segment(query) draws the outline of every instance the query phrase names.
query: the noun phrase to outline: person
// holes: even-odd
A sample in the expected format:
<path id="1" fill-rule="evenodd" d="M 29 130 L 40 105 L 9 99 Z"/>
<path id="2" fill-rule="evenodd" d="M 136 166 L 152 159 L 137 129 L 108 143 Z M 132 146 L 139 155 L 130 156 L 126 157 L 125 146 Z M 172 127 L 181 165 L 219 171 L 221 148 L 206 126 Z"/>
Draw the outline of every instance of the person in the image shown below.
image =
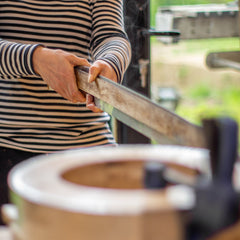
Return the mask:
<path id="1" fill-rule="evenodd" d="M 110 145 L 117 145 L 108 126 L 110 116 L 94 106 L 93 97 L 78 90 L 73 68 L 80 65 L 89 67 L 89 84 L 101 75 L 120 83 L 131 59 L 131 47 L 126 33 L 124 29 L 123 14 L 123 5 L 121 0 L 108 0 L 104 1 L 98 0 L 54 0 L 27 0 L 19 1 L 9 0 L 0 2 L 0 162 L 0 204 L 8 202 L 7 175 L 10 169 L 19 162 L 39 154 L 46 154 L 76 148 Z"/>

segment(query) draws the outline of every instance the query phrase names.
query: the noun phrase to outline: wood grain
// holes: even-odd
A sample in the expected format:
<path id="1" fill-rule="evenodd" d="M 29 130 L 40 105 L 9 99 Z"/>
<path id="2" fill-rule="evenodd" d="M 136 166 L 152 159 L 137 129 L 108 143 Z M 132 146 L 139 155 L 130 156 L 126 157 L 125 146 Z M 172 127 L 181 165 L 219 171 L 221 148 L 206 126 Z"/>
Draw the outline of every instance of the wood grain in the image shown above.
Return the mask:
<path id="1" fill-rule="evenodd" d="M 92 95 L 99 100 L 95 101 L 99 107 L 122 122 L 161 144 L 171 144 L 195 147 L 205 147 L 205 140 L 203 136 L 202 128 L 191 123 L 171 112 L 165 109 L 144 96 L 132 90 L 101 76 L 97 78 L 94 82 L 88 84 L 88 74 L 87 70 L 81 67 L 77 67 L 75 72 L 79 89 L 80 89 Z"/>

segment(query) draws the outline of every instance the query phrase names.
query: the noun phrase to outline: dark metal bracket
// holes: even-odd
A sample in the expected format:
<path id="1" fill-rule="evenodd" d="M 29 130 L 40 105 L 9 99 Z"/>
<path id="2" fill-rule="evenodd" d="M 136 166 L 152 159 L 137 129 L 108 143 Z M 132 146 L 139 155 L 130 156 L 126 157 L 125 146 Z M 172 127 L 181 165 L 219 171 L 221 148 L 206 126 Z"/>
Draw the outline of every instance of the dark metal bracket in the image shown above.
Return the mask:
<path id="1" fill-rule="evenodd" d="M 216 52 L 210 53 L 207 55 L 206 62 L 207 66 L 211 68 L 228 68 L 240 71 L 240 51 L 233 51 L 229 52 Z"/>
<path id="2" fill-rule="evenodd" d="M 180 32 L 178 30 L 164 31 L 160 31 L 153 29 L 144 29 L 146 30 L 142 30 L 143 37 L 144 36 L 165 36 L 174 37 L 178 37 L 180 36 Z"/>

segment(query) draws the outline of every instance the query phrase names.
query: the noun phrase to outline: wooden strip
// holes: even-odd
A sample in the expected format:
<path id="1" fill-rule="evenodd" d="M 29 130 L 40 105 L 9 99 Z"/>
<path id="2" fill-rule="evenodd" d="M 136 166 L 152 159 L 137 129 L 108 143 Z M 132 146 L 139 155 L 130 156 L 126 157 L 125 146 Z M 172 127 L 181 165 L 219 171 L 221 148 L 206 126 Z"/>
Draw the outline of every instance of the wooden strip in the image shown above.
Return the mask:
<path id="1" fill-rule="evenodd" d="M 125 123 L 128 126 L 134 129 L 142 134 L 147 137 L 154 140 L 155 141 L 160 144 L 173 144 L 173 140 L 168 138 L 167 136 L 161 135 L 163 134 L 157 132 L 152 128 L 137 120 L 122 112 L 115 108 L 111 107 L 112 106 L 99 99 L 96 99 L 95 97 L 95 102 L 96 106 L 103 110 L 103 111 L 107 112 L 113 116 L 118 120 Z"/>
<path id="2" fill-rule="evenodd" d="M 149 137 L 163 144 L 166 140 L 166 144 L 172 143 L 172 144 L 196 147 L 205 147 L 205 140 L 203 134 L 202 128 L 191 123 L 171 112 L 163 108 L 146 97 L 135 92 L 102 76 L 98 77 L 93 83 L 88 83 L 88 72 L 86 68 L 81 67 L 77 67 L 75 71 L 79 89 L 80 89 L 90 94 L 99 99 L 98 103 L 103 110 L 115 117 L 116 113 L 119 115 L 129 116 L 126 118 L 118 119 L 136 130 L 141 132 L 144 136 L 146 131 L 146 135 L 152 135 Z"/>

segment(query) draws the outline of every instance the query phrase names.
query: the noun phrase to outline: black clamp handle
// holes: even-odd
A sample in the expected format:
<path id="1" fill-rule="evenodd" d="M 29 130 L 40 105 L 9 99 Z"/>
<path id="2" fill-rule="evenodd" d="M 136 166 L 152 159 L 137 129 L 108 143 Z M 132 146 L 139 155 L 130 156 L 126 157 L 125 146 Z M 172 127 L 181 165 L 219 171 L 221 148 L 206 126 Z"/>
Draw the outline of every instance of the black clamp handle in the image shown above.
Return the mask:
<path id="1" fill-rule="evenodd" d="M 214 234 L 237 222 L 239 218 L 239 198 L 232 184 L 232 179 L 235 162 L 237 158 L 238 128 L 237 124 L 232 118 L 221 118 L 217 119 L 207 119 L 203 120 L 203 127 L 210 152 L 210 157 L 212 168 L 213 179 L 209 182 L 203 181 L 199 181 L 199 184 L 195 187 L 196 200 L 196 204 L 193 210 L 191 220 L 188 229 L 188 235 L 187 240 L 197 239 L 198 240 L 204 240 Z"/>

